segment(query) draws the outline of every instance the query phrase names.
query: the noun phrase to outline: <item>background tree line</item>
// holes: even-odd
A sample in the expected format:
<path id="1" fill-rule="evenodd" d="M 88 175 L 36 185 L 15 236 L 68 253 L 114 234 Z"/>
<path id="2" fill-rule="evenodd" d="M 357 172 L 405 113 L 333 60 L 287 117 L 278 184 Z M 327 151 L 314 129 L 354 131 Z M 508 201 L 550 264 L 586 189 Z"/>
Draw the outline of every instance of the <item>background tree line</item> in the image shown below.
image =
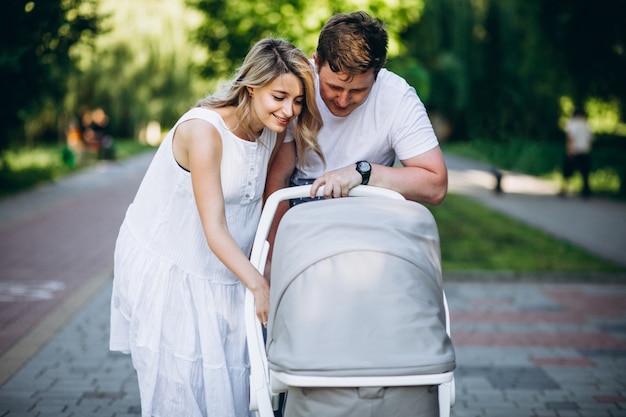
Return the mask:
<path id="1" fill-rule="evenodd" d="M 6 0 L 1 18 L 0 81 L 3 100 L 0 115 L 0 151 L 8 147 L 63 141 L 67 122 L 88 108 L 104 107 L 109 116 L 111 134 L 121 137 L 136 137 L 150 120 L 158 120 L 167 129 L 180 114 L 232 73 L 251 45 L 260 38 L 269 35 L 287 38 L 312 55 L 321 26 L 333 13 L 363 9 L 385 21 L 391 36 L 389 67 L 407 78 L 424 100 L 443 139 L 534 140 L 563 141 L 558 122 L 575 104 L 586 104 L 598 133 L 626 136 L 623 114 L 626 92 L 625 26 L 626 0 L 409 0 L 405 1 L 291 0 L 265 2 L 243 0 L 136 0 L 130 3 L 112 0 Z"/>
<path id="2" fill-rule="evenodd" d="M 612 126 L 594 126 L 600 133 L 615 133 L 626 101 L 626 84 L 623 79 L 626 68 L 626 26 L 622 23 L 626 12 L 626 0 L 552 0 L 548 1 L 472 0 L 439 0 L 427 2 L 422 19 L 401 34 L 403 42 L 414 57 L 425 66 L 431 78 L 430 108 L 441 112 L 452 122 L 454 136 L 462 138 L 481 136 L 493 139 L 517 138 L 552 139 L 563 140 L 557 123 L 562 113 L 570 111 L 573 105 L 584 105 L 595 100 L 596 105 L 588 106 L 593 118 L 605 120 L 612 117 Z M 604 115 L 609 107 L 613 115 Z"/>

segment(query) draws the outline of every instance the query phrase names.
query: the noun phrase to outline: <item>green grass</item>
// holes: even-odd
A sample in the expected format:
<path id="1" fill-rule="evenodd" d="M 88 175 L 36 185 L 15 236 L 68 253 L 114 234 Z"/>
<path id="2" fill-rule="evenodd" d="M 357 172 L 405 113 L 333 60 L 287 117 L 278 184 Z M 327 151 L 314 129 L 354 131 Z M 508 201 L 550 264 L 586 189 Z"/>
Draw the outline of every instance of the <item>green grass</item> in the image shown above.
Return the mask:
<path id="1" fill-rule="evenodd" d="M 440 235 L 443 267 L 443 271 L 509 271 L 518 272 L 522 271 L 533 272 L 625 272 L 624 268 L 594 256 L 564 241 L 554 238 L 548 234 L 507 217 L 461 195 L 449 194 L 441 205 L 429 208 L 437 222 Z"/>
<path id="2" fill-rule="evenodd" d="M 32 149 L 18 149 L 8 150 L 4 156 L 4 161 L 0 166 L 0 198 L 13 195 L 43 183 L 56 180 L 66 175 L 94 165 L 98 161 L 94 155 L 86 155 L 80 162 L 77 155 L 71 155 L 64 146 L 58 145 L 56 146 L 43 146 Z M 149 146 L 141 144 L 135 140 L 115 140 L 115 159 L 124 159 L 150 148 Z"/>

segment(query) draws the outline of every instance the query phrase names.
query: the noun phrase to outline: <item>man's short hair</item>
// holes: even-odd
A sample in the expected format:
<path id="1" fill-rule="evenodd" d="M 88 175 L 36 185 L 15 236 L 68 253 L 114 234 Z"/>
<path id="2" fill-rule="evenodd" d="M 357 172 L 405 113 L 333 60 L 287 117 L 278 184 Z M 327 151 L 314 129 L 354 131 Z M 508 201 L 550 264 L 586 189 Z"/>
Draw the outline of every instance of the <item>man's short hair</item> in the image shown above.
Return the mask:
<path id="1" fill-rule="evenodd" d="M 317 50 L 317 58 L 319 67 L 327 63 L 332 71 L 344 73 L 351 76 L 365 73 L 370 69 L 374 69 L 374 75 L 377 75 L 381 68 L 385 65 L 388 45 L 388 35 L 383 23 L 380 19 L 374 18 L 362 11 L 334 15 L 325 25 L 320 33 Z"/>

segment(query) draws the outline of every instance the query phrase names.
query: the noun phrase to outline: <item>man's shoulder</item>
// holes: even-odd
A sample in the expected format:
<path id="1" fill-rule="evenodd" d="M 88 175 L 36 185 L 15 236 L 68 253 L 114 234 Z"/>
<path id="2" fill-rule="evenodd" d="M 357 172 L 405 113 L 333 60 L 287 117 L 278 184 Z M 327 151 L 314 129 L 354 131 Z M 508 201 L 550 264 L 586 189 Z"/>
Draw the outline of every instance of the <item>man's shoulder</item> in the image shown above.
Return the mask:
<path id="1" fill-rule="evenodd" d="M 378 74 L 377 81 L 386 86 L 392 86 L 403 89 L 412 88 L 404 78 L 397 74 L 392 71 L 385 68 L 382 68 Z"/>
<path id="2" fill-rule="evenodd" d="M 400 109 L 410 111 L 416 106 L 421 105 L 421 100 L 416 91 L 404 78 L 389 70 L 383 68 L 379 73 L 372 91 L 375 102 L 388 108 Z"/>
<path id="3" fill-rule="evenodd" d="M 407 99 L 411 100 L 415 99 L 420 100 L 415 89 L 401 76 L 387 69 L 384 68 L 380 70 L 375 83 L 374 88 L 379 99 L 382 97 L 392 98 L 397 102 L 403 99 Z"/>

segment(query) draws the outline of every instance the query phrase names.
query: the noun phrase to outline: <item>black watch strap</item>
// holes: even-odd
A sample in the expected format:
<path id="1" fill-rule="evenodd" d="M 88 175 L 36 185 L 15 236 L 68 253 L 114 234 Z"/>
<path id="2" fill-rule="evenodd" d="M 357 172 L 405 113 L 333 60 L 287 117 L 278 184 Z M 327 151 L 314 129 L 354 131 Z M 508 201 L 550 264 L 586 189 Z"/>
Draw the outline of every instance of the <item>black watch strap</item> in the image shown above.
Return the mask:
<path id="1" fill-rule="evenodd" d="M 360 161 L 356 163 L 356 170 L 361 174 L 362 180 L 361 185 L 367 185 L 369 181 L 371 173 L 371 165 L 369 162 L 365 161 Z"/>

